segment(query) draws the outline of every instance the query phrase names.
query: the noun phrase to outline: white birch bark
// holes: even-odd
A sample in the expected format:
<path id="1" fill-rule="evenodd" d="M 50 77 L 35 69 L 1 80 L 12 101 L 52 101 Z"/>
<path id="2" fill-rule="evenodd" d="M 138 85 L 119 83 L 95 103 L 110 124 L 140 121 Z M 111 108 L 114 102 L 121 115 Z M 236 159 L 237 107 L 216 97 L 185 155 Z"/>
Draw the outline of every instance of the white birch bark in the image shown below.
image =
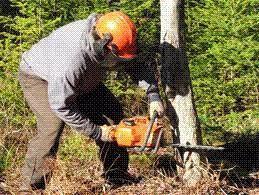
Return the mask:
<path id="1" fill-rule="evenodd" d="M 194 103 L 191 82 L 187 58 L 185 50 L 184 35 L 184 0 L 160 0 L 161 18 L 161 62 L 162 60 L 161 77 L 162 83 L 166 93 L 167 111 L 167 115 L 170 120 L 174 134 L 174 143 L 190 144 L 194 145 L 201 144 L 201 132 Z M 187 158 L 188 153 L 186 151 L 184 155 L 185 168 L 187 169 L 193 167 L 193 165 L 199 165 L 200 161 L 200 156 L 196 153 L 192 153 L 190 157 Z"/>

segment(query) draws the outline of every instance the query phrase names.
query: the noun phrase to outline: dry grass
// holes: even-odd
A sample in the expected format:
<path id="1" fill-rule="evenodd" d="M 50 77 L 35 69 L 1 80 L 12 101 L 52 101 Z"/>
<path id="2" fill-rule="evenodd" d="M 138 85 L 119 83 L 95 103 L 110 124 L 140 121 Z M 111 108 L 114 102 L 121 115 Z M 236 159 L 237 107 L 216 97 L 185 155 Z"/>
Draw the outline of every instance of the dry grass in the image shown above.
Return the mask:
<path id="1" fill-rule="evenodd" d="M 63 145 L 56 161 L 52 178 L 44 193 L 50 195 L 55 194 L 59 195 L 68 194 L 74 195 L 95 194 L 163 194 L 209 194 L 259 194 L 259 173 L 255 174 L 250 177 L 250 186 L 242 185 L 231 179 L 230 175 L 231 169 L 215 168 L 207 164 L 204 169 L 208 175 L 194 187 L 188 187 L 182 181 L 183 171 L 178 174 L 171 177 L 165 175 L 161 169 L 156 169 L 154 165 L 154 157 L 150 158 L 137 156 L 131 156 L 130 172 L 137 175 L 141 175 L 145 178 L 139 184 L 130 186 L 124 186 L 120 188 L 108 191 L 104 188 L 99 188 L 98 191 L 90 190 L 94 187 L 104 183 L 104 180 L 100 176 L 102 172 L 102 168 L 100 163 L 96 154 L 96 147 L 94 143 L 84 138 L 79 142 L 75 142 L 82 148 L 94 148 L 85 155 L 76 155 L 65 156 L 62 152 L 66 143 L 66 140 L 71 139 L 71 131 L 63 137 Z M 14 164 L 4 172 L 5 176 L 5 182 L 3 183 L 10 194 L 17 194 L 19 187 L 20 170 L 21 162 Z M 15 161 L 23 156 L 25 149 L 21 149 L 25 139 L 27 143 L 27 138 L 20 137 L 20 149 L 21 153 L 16 153 Z M 75 136 L 72 132 L 72 139 L 78 139 L 77 135 Z M 242 184 L 244 178 L 240 177 L 240 180 Z"/>
<path id="2" fill-rule="evenodd" d="M 101 173 L 100 164 L 95 161 L 85 163 L 78 161 L 74 161 L 70 163 L 66 163 L 59 159 L 58 158 L 56 167 L 53 176 L 45 192 L 45 193 L 50 195 L 55 194 L 59 195 L 66 194 L 76 195 L 91 194 L 157 194 L 180 194 L 178 195 L 187 194 L 243 194 L 259 194 L 259 189 L 254 188 L 239 188 L 234 185 L 229 185 L 229 183 L 226 179 L 220 180 L 220 174 L 216 172 L 210 173 L 209 177 L 205 178 L 195 187 L 191 188 L 185 185 L 181 180 L 181 175 L 173 177 L 167 177 L 158 171 L 154 172 L 146 169 L 142 169 L 136 164 L 130 168 L 130 173 L 141 174 L 144 176 L 144 180 L 139 184 L 130 186 L 126 186 L 113 190 L 106 191 L 104 188 L 97 191 L 90 191 L 93 187 L 104 182 L 100 175 Z M 19 176 L 19 170 L 15 170 L 15 173 L 9 173 L 7 181 L 7 185 L 11 186 L 10 191 L 12 194 L 16 194 L 19 184 L 16 182 Z"/>

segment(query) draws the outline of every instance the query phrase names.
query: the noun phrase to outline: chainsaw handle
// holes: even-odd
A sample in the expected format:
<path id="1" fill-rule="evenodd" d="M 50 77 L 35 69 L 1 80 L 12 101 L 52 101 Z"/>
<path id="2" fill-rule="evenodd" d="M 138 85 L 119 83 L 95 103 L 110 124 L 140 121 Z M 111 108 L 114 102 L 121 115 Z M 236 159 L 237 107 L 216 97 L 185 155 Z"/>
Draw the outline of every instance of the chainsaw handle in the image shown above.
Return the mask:
<path id="1" fill-rule="evenodd" d="M 157 113 L 156 109 L 151 117 L 146 133 L 145 138 L 145 140 L 143 144 L 139 150 L 139 152 L 143 152 L 145 149 L 147 145 L 147 143 L 149 139 L 153 125 L 155 121 L 158 116 L 158 111 Z"/>

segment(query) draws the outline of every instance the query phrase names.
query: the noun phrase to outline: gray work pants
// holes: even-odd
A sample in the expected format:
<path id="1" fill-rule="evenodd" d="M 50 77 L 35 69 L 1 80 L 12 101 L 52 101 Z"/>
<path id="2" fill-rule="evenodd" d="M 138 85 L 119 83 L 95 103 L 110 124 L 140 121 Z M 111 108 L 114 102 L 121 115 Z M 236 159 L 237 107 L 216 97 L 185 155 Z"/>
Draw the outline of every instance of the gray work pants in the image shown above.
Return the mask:
<path id="1" fill-rule="evenodd" d="M 65 123 L 53 113 L 49 105 L 48 100 L 47 88 L 48 86 L 47 82 L 38 77 L 29 75 L 21 71 L 19 73 L 19 80 L 23 90 L 26 101 L 36 116 L 37 120 L 37 134 L 30 141 L 25 159 L 25 163 L 22 169 L 23 183 L 22 188 L 28 188 L 31 186 L 34 188 L 40 188 L 44 189 L 47 182 L 51 175 L 53 164 L 58 148 L 60 137 L 64 128 Z M 108 124 L 107 118 L 117 124 L 123 117 L 122 107 L 118 101 L 108 89 L 101 83 L 95 90 L 88 94 L 79 96 L 77 100 L 82 113 L 83 113 L 95 123 L 99 125 Z M 109 143 L 100 141 L 96 141 L 96 144 L 100 147 L 99 154 L 100 160 L 102 161 L 104 168 L 104 175 L 108 178 L 110 172 L 118 170 L 127 172 L 128 166 L 128 153 L 126 149 L 119 147 L 114 143 Z"/>

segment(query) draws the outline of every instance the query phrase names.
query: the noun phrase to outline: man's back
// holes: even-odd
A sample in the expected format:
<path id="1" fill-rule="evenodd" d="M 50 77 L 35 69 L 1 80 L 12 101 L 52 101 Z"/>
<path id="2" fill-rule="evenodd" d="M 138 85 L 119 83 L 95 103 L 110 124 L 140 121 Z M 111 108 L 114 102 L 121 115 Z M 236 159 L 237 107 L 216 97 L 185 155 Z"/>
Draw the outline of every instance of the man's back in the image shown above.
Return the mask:
<path id="1" fill-rule="evenodd" d="M 23 54 L 23 58 L 25 62 L 21 67 L 22 70 L 26 72 L 40 77 L 48 81 L 49 77 L 66 72 L 67 68 L 74 66 L 79 66 L 83 61 L 82 50 L 85 50 L 87 46 L 86 39 L 89 29 L 93 24 L 95 20 L 95 16 L 91 16 L 86 20 L 81 20 L 73 22 L 61 27 L 54 31 L 48 36 L 42 39 L 37 43 L 33 45 L 31 49 Z"/>

